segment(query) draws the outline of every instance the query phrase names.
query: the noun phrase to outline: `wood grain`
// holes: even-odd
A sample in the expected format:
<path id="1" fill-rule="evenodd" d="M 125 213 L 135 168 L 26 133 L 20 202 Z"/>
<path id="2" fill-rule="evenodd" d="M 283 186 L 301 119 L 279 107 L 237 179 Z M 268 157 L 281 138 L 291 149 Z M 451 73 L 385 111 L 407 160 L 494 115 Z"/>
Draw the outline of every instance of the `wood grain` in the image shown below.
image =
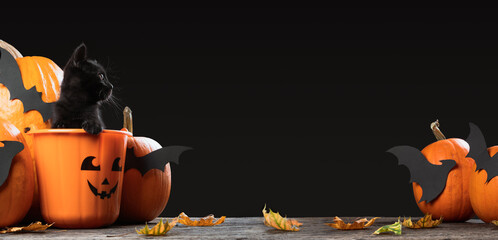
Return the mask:
<path id="1" fill-rule="evenodd" d="M 491 224 L 486 224 L 479 220 L 471 220 L 465 223 L 444 223 L 437 228 L 431 229 L 411 230 L 413 229 L 403 228 L 402 235 L 396 236 L 391 234 L 385 235 L 371 235 L 375 230 L 383 225 L 391 224 L 398 219 L 391 217 L 386 217 L 378 219 L 373 226 L 363 230 L 347 231 L 336 230 L 324 224 L 328 222 L 332 222 L 332 217 L 295 218 L 303 224 L 300 232 L 284 232 L 268 227 L 263 224 L 263 217 L 248 217 L 246 218 L 227 218 L 223 224 L 211 227 L 190 227 L 179 224 L 164 236 L 168 239 L 429 239 L 433 240 L 440 239 L 496 239 L 498 232 L 498 227 Z M 97 229 L 60 229 L 52 228 L 43 233 L 1 234 L 0 239 L 111 239 L 158 239 L 163 237 L 150 237 L 140 236 L 135 233 L 135 229 L 143 227 L 143 225 L 114 225 L 109 227 Z M 157 223 L 158 218 L 148 224 L 150 225 Z M 344 217 L 343 220 L 348 221 L 355 219 Z"/>

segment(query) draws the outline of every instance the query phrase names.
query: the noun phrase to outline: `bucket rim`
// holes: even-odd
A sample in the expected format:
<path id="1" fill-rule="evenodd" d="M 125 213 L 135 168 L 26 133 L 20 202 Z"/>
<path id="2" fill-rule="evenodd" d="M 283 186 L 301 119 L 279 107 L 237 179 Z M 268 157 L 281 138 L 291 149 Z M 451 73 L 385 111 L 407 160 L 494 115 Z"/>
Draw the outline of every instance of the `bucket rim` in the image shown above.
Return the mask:
<path id="1" fill-rule="evenodd" d="M 63 129 L 38 129 L 30 131 L 26 134 L 30 135 L 41 134 L 63 134 L 61 133 L 68 134 L 85 134 L 92 135 L 88 133 L 83 129 L 69 128 L 65 128 Z M 127 131 L 122 130 L 118 130 L 104 129 L 100 134 L 104 133 L 105 134 L 116 134 L 123 135 L 132 136 L 132 133 Z"/>

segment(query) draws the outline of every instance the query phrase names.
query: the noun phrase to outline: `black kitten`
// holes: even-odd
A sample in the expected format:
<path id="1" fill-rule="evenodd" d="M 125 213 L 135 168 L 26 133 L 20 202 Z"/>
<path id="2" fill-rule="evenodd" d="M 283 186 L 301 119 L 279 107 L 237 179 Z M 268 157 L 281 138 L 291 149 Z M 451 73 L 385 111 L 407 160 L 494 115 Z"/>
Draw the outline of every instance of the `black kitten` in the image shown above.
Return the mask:
<path id="1" fill-rule="evenodd" d="M 82 128 L 87 132 L 91 134 L 97 134 L 101 132 L 105 126 L 101 118 L 99 106 L 102 102 L 107 100 L 111 97 L 113 85 L 108 81 L 105 70 L 97 61 L 88 59 L 87 54 L 86 46 L 82 44 L 76 48 L 76 49 L 64 68 L 64 77 L 61 86 L 60 98 L 55 104 L 52 128 Z"/>

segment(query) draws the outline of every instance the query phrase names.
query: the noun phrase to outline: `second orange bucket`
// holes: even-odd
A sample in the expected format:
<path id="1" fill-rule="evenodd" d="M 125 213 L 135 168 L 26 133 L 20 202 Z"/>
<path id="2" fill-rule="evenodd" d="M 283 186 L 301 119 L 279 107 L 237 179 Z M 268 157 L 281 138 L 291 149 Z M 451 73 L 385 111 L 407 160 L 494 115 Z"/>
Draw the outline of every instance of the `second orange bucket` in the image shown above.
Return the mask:
<path id="1" fill-rule="evenodd" d="M 45 129 L 31 132 L 34 137 L 34 152 L 39 186 L 41 210 L 43 217 L 47 223 L 55 222 L 54 226 L 62 228 L 94 228 L 112 224 L 118 218 L 120 206 L 127 139 L 132 134 L 124 131 L 105 130 L 97 135 L 88 134 L 82 129 Z"/>

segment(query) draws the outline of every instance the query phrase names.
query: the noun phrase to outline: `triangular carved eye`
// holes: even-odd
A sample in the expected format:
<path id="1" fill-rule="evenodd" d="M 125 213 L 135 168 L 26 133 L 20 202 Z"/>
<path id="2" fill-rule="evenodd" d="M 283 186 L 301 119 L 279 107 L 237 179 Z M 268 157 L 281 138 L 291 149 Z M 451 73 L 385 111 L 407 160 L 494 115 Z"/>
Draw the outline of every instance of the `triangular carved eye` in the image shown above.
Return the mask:
<path id="1" fill-rule="evenodd" d="M 91 156 L 87 156 L 83 161 L 83 162 L 81 166 L 81 170 L 87 170 L 100 171 L 100 165 L 96 166 L 93 165 L 93 159 L 95 159 L 95 157 Z"/>
<path id="2" fill-rule="evenodd" d="M 120 166 L 119 165 L 120 158 L 119 157 L 115 159 L 112 166 L 112 171 L 122 171 L 122 167 Z"/>

